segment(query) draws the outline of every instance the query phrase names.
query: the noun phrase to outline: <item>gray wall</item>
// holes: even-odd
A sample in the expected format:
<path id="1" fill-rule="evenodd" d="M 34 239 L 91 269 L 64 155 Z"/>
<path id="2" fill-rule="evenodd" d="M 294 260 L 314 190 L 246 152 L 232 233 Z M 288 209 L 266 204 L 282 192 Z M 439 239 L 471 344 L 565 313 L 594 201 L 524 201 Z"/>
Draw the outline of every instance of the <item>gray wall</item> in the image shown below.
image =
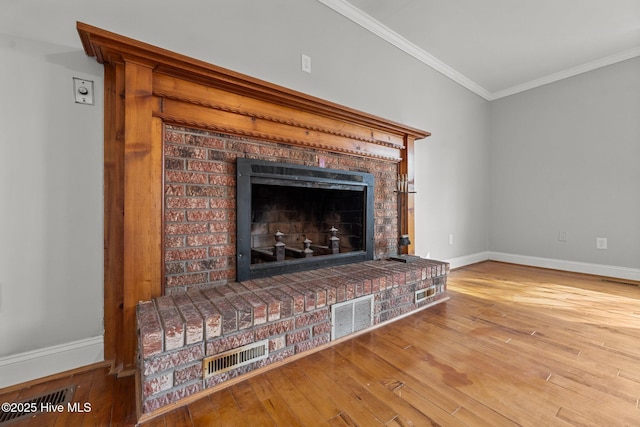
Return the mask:
<path id="1" fill-rule="evenodd" d="M 490 247 L 492 251 L 530 256 L 633 268 L 640 268 L 640 58 L 636 58 L 492 102 L 491 107 L 491 127 L 490 172 L 491 188 Z M 608 250 L 596 250 L 596 237 L 608 237 Z M 557 241 L 559 232 L 567 232 L 568 240 L 564 242 Z"/>
<path id="2" fill-rule="evenodd" d="M 73 103 L 72 76 L 92 78 L 98 86 L 102 85 L 101 70 L 80 54 L 77 48 L 47 42 L 44 33 L 38 41 L 0 33 L 0 219 L 0 357 L 95 336 L 102 335 L 102 173 L 102 109 L 101 98 L 94 108 Z"/>
<path id="3" fill-rule="evenodd" d="M 640 59 L 632 60 L 489 103 L 313 0 L 144 1 L 98 0 L 88 6 L 72 0 L 24 0 L 3 4 L 0 19 L 0 201 L 0 358 L 102 336 L 103 239 L 102 146 L 103 131 L 102 67 L 82 52 L 74 22 L 81 21 L 262 79 L 432 132 L 433 136 L 417 143 L 416 253 L 442 259 L 461 259 L 495 252 L 639 268 L 640 167 Z M 95 80 L 97 91 L 96 106 L 75 105 L 71 94 L 73 76 Z M 300 71 L 300 53 L 312 56 L 312 75 Z M 608 251 L 595 250 L 595 237 L 608 237 Z M 560 230 L 568 233 L 568 242 L 557 242 Z"/>
<path id="4" fill-rule="evenodd" d="M 0 308 L 0 357 L 102 335 L 102 205 L 102 137 L 103 133 L 102 66 L 83 54 L 74 23 L 80 21 L 262 79 L 432 132 L 433 136 L 417 143 L 417 253 L 437 258 L 451 258 L 488 250 L 488 103 L 314 0 L 243 0 L 184 2 L 101 0 L 86 4 L 72 0 L 46 1 L 24 0 L 3 4 L 0 19 L 0 130 Z M 94 80 L 98 89 L 96 106 L 74 105 L 71 78 L 75 76 Z M 300 71 L 300 53 L 312 56 L 312 75 Z M 448 245 L 448 234 L 454 234 L 454 245 Z"/>

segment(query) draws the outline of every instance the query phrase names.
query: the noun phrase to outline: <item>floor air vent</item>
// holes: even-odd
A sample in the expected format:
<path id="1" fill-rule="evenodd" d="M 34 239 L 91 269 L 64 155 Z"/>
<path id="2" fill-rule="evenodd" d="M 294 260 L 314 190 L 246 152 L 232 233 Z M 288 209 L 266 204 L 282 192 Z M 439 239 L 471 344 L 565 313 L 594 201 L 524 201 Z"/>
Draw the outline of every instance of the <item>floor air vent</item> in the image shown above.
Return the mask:
<path id="1" fill-rule="evenodd" d="M 9 402 L 10 407 L 4 408 L 8 405 L 3 405 L 0 411 L 0 426 L 8 425 L 16 421 L 32 417 L 41 412 L 51 412 L 46 409 L 61 405 L 65 405 L 63 409 L 67 410 L 67 405 L 72 399 L 76 387 L 75 385 L 44 394 L 25 400 L 18 402 Z"/>
<path id="2" fill-rule="evenodd" d="M 373 325 L 373 295 L 367 296 L 333 305 L 332 308 L 332 340 L 334 340 L 366 328 Z"/>
<path id="3" fill-rule="evenodd" d="M 269 340 L 264 340 L 244 346 L 203 359 L 203 377 L 206 378 L 213 375 L 218 374 L 267 358 L 269 354 L 268 350 Z"/>

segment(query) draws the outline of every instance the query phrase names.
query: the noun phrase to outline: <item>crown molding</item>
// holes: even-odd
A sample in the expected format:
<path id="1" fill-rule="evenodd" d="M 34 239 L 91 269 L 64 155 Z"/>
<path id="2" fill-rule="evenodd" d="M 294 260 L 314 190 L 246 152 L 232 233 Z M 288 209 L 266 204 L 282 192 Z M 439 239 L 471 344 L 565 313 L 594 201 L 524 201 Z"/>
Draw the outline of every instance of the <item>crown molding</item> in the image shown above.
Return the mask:
<path id="1" fill-rule="evenodd" d="M 491 93 L 462 74 L 458 72 L 399 34 L 389 28 L 344 0 L 316 0 L 318 1 L 391 44 L 437 71 L 464 87 L 482 97 L 489 100 Z"/>
<path id="2" fill-rule="evenodd" d="M 489 101 L 495 100 L 525 91 L 568 78 L 600 68 L 640 56 L 640 47 L 636 47 L 625 51 L 596 60 L 574 67 L 537 79 L 499 91 L 490 94 Z"/>
<path id="3" fill-rule="evenodd" d="M 640 47 L 633 48 L 610 56 L 593 61 L 509 88 L 492 93 L 486 89 L 436 58 L 426 51 L 354 6 L 346 0 L 316 0 L 333 10 L 418 60 L 449 78 L 488 101 L 492 101 L 551 83 L 603 67 L 640 56 Z"/>

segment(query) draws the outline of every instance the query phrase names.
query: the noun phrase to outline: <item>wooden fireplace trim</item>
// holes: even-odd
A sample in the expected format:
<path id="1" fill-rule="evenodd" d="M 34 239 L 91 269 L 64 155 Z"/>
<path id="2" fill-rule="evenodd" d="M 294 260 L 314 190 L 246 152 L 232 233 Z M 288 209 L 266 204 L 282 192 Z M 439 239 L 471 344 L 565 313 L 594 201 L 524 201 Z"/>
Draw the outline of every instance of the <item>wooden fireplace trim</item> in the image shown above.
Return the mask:
<path id="1" fill-rule="evenodd" d="M 136 333 L 135 309 L 138 301 L 147 301 L 162 294 L 163 266 L 163 191 L 162 136 L 164 123 L 181 125 L 300 146 L 399 163 L 399 173 L 408 175 L 409 191 L 413 191 L 414 173 L 413 142 L 431 135 L 430 133 L 244 75 L 79 22 L 76 27 L 86 53 L 105 66 L 104 89 L 104 180 L 105 184 L 104 265 L 105 359 L 112 362 L 115 370 L 122 374 L 135 371 Z M 402 232 L 414 240 L 413 194 L 409 194 L 405 209 L 401 213 Z M 405 252 L 413 253 L 412 245 Z"/>

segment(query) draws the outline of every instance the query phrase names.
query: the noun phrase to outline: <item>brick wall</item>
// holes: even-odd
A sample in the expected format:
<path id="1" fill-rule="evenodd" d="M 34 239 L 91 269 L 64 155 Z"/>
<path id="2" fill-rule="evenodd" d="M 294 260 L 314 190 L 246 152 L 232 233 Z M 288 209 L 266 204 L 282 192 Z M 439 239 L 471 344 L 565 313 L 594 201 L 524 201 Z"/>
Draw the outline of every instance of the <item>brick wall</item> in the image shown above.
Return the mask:
<path id="1" fill-rule="evenodd" d="M 395 163 L 280 144 L 180 127 L 166 126 L 164 138 L 165 194 L 165 219 L 164 254 L 166 280 L 165 293 L 175 293 L 209 284 L 222 284 L 235 280 L 236 226 L 236 198 L 235 159 L 242 157 L 315 166 L 323 159 L 327 168 L 366 172 L 372 173 L 375 177 L 374 246 L 374 258 L 383 258 L 397 253 L 397 204 L 395 192 L 398 169 Z"/>

